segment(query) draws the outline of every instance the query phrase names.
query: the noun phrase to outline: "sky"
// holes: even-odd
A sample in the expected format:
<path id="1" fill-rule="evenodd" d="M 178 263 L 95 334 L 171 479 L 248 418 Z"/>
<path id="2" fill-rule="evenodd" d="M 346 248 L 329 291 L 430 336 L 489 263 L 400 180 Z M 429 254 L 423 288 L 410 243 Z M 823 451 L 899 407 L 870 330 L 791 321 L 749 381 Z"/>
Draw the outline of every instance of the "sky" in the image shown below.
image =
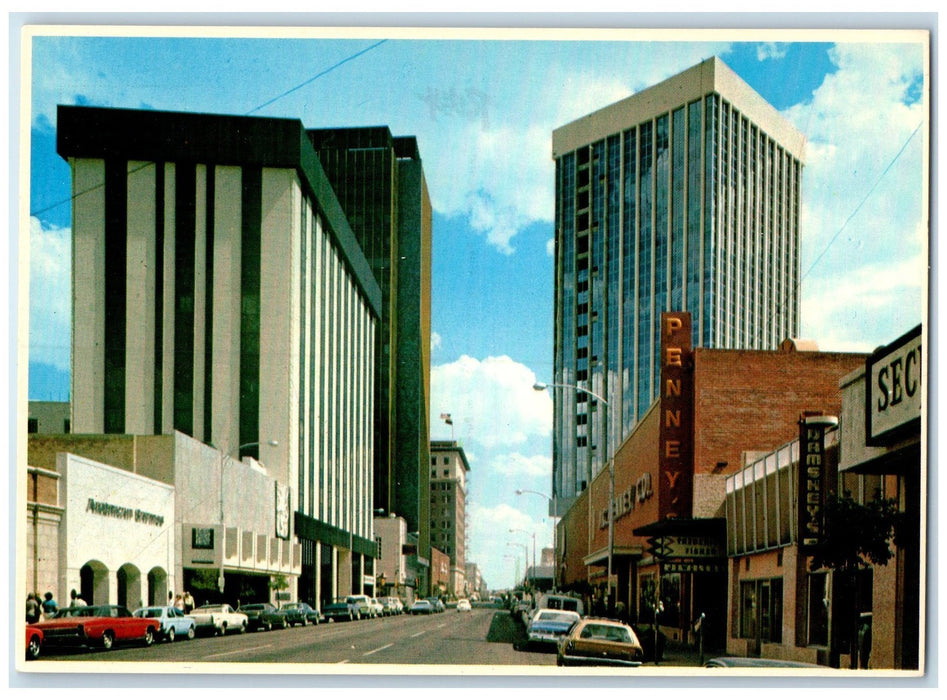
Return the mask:
<path id="1" fill-rule="evenodd" d="M 431 438 L 460 440 L 468 459 L 468 560 L 478 563 L 489 587 L 510 587 L 534 549 L 552 546 L 552 528 L 545 497 L 516 489 L 551 494 L 551 396 L 531 389 L 536 381 L 552 381 L 554 165 L 550 155 L 552 130 L 717 55 L 807 137 L 801 215 L 802 334 L 826 350 L 866 352 L 890 342 L 925 319 L 928 234 L 925 204 L 928 141 L 926 56 L 918 34 L 708 32 L 605 35 L 561 33 L 453 37 L 442 31 L 419 37 L 364 31 L 350 38 L 43 36 L 33 40 L 30 91 L 23 99 L 29 110 L 29 257 L 19 261 L 29 272 L 29 399 L 69 400 L 70 182 L 68 166 L 55 152 L 56 104 L 69 104 L 298 118 L 306 128 L 387 125 L 395 135 L 416 135 L 433 206 Z M 439 418 L 444 412 L 452 415 L 452 427 Z"/>

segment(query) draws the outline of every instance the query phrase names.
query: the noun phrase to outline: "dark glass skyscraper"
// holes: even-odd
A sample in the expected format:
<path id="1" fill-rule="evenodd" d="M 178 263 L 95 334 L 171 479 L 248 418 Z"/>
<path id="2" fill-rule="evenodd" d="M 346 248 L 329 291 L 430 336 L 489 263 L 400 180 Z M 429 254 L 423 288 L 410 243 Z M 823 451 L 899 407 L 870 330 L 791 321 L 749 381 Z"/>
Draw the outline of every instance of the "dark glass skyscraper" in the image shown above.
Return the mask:
<path id="1" fill-rule="evenodd" d="M 659 324 L 662 311 L 687 311 L 692 315 L 695 344 L 715 348 L 775 349 L 782 340 L 799 334 L 799 209 L 805 138 L 718 58 L 712 58 L 656 85 L 553 131 L 555 170 L 555 383 L 591 392 L 555 387 L 553 491 L 562 514 L 611 456 L 652 404 L 659 392 Z"/>

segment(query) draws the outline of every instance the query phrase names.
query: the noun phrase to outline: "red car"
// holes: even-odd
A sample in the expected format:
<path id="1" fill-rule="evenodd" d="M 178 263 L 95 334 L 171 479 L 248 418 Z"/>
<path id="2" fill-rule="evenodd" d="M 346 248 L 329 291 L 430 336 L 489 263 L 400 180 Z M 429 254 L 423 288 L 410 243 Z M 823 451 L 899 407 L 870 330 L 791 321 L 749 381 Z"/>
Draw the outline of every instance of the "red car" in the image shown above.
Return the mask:
<path id="1" fill-rule="evenodd" d="M 34 625 L 28 624 L 25 629 L 26 631 L 26 659 L 33 660 L 40 656 L 44 635 L 42 630 Z"/>
<path id="2" fill-rule="evenodd" d="M 108 650 L 117 642 L 140 641 L 149 647 L 159 635 L 160 620 L 134 617 L 124 606 L 112 605 L 95 605 L 89 606 L 66 608 L 59 611 L 51 618 L 34 626 L 40 630 L 44 637 L 43 642 L 45 646 L 99 646 Z"/>

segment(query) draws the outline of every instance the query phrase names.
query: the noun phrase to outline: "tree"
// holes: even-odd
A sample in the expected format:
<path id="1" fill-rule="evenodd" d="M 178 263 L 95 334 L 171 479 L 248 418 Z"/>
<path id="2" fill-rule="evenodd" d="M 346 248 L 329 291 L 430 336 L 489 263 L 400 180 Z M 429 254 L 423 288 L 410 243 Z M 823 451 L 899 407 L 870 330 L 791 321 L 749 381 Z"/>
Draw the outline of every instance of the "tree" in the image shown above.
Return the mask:
<path id="1" fill-rule="evenodd" d="M 824 539 L 810 561 L 810 571 L 824 568 L 833 569 L 847 595 L 843 598 L 852 606 L 847 628 L 851 667 L 855 669 L 858 656 L 857 646 L 860 605 L 858 598 L 858 577 L 863 572 L 869 571 L 872 566 L 886 566 L 893 555 L 889 544 L 897 543 L 902 517 L 895 500 L 881 498 L 880 492 L 876 492 L 873 499 L 864 504 L 857 502 L 847 490 L 842 497 L 832 493 L 827 500 L 824 511 Z"/>

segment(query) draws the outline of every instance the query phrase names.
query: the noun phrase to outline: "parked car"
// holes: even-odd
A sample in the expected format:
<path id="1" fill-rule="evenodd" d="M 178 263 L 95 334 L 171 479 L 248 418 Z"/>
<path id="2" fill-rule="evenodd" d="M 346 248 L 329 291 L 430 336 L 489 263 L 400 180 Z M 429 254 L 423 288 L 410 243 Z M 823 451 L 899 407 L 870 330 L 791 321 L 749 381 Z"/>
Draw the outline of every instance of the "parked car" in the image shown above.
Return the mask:
<path id="1" fill-rule="evenodd" d="M 418 599 L 409 609 L 409 613 L 413 615 L 420 614 L 426 614 L 424 615 L 432 614 L 436 612 L 435 608 L 429 599 Z"/>
<path id="2" fill-rule="evenodd" d="M 321 621 L 321 617 L 320 613 L 305 602 L 297 602 L 295 603 L 288 603 L 281 606 L 281 610 L 285 612 L 288 623 L 292 626 L 299 624 L 303 626 L 310 624 L 318 625 Z"/>
<path id="3" fill-rule="evenodd" d="M 383 604 L 379 600 L 375 598 L 371 598 L 370 601 L 373 612 L 373 617 L 384 617 L 386 614 Z"/>
<path id="4" fill-rule="evenodd" d="M 748 657 L 714 657 L 705 662 L 705 668 L 799 668 L 826 669 L 827 667 L 811 663 L 788 660 L 766 658 Z"/>
<path id="5" fill-rule="evenodd" d="M 286 629 L 289 625 L 286 612 L 278 609 L 272 603 L 252 603 L 243 605 L 237 610 L 247 616 L 247 629 L 251 631 L 258 630 L 263 630 L 270 631 L 276 627 L 282 629 Z"/>
<path id="6" fill-rule="evenodd" d="M 375 617 L 375 612 L 372 606 L 369 596 L 361 594 L 355 594 L 348 596 L 348 601 L 355 604 L 357 608 L 356 620 L 362 617 Z"/>
<path id="7" fill-rule="evenodd" d="M 116 642 L 140 641 L 146 646 L 150 646 L 159 635 L 160 624 L 156 619 L 137 618 L 123 606 L 115 605 L 95 605 L 64 608 L 45 621 L 33 625 L 43 633 L 43 646 L 100 646 L 108 651 Z"/>
<path id="8" fill-rule="evenodd" d="M 567 634 L 573 625 L 581 619 L 580 614 L 574 611 L 550 609 L 538 609 L 526 628 L 528 643 L 539 644 L 552 644 L 557 645 L 560 639 Z"/>
<path id="9" fill-rule="evenodd" d="M 468 599 L 461 599 L 457 601 L 456 608 L 457 612 L 469 612 L 473 609 Z"/>
<path id="10" fill-rule="evenodd" d="M 642 665 L 643 649 L 633 630 L 629 625 L 613 620 L 594 618 L 584 618 L 575 623 L 568 633 L 560 639 L 557 650 L 557 666 L 578 665 L 601 665 L 634 667 Z"/>
<path id="11" fill-rule="evenodd" d="M 389 598 L 390 599 L 395 610 L 395 614 L 405 614 L 405 606 L 402 600 L 398 596 L 394 596 Z"/>
<path id="12" fill-rule="evenodd" d="M 191 611 L 190 616 L 195 620 L 198 632 L 206 631 L 216 635 L 224 635 L 231 631 L 242 634 L 246 632 L 248 625 L 248 619 L 246 614 L 235 610 L 228 604 L 224 603 L 206 604 L 198 607 Z"/>
<path id="13" fill-rule="evenodd" d="M 322 605 L 322 613 L 328 622 L 333 622 L 339 620 L 346 620 L 350 621 L 361 618 L 358 604 L 349 597 L 340 597 L 331 602 Z"/>
<path id="14" fill-rule="evenodd" d="M 30 624 L 25 627 L 26 633 L 26 660 L 35 660 L 40 656 L 43 642 L 44 635 L 42 629 Z"/>
<path id="15" fill-rule="evenodd" d="M 377 599 L 382 606 L 384 614 L 390 616 L 400 614 L 399 604 L 400 602 L 397 598 L 388 596 Z"/>
<path id="16" fill-rule="evenodd" d="M 155 619 L 160 622 L 160 637 L 169 642 L 173 642 L 177 637 L 182 636 L 189 640 L 194 638 L 196 631 L 196 622 L 193 617 L 187 616 L 180 610 L 172 606 L 151 606 L 137 609 L 133 614 L 137 617 Z"/>
<path id="17" fill-rule="evenodd" d="M 441 599 L 437 597 L 432 597 L 427 599 L 431 603 L 434 608 L 434 612 L 440 613 L 445 611 L 446 607 Z"/>

